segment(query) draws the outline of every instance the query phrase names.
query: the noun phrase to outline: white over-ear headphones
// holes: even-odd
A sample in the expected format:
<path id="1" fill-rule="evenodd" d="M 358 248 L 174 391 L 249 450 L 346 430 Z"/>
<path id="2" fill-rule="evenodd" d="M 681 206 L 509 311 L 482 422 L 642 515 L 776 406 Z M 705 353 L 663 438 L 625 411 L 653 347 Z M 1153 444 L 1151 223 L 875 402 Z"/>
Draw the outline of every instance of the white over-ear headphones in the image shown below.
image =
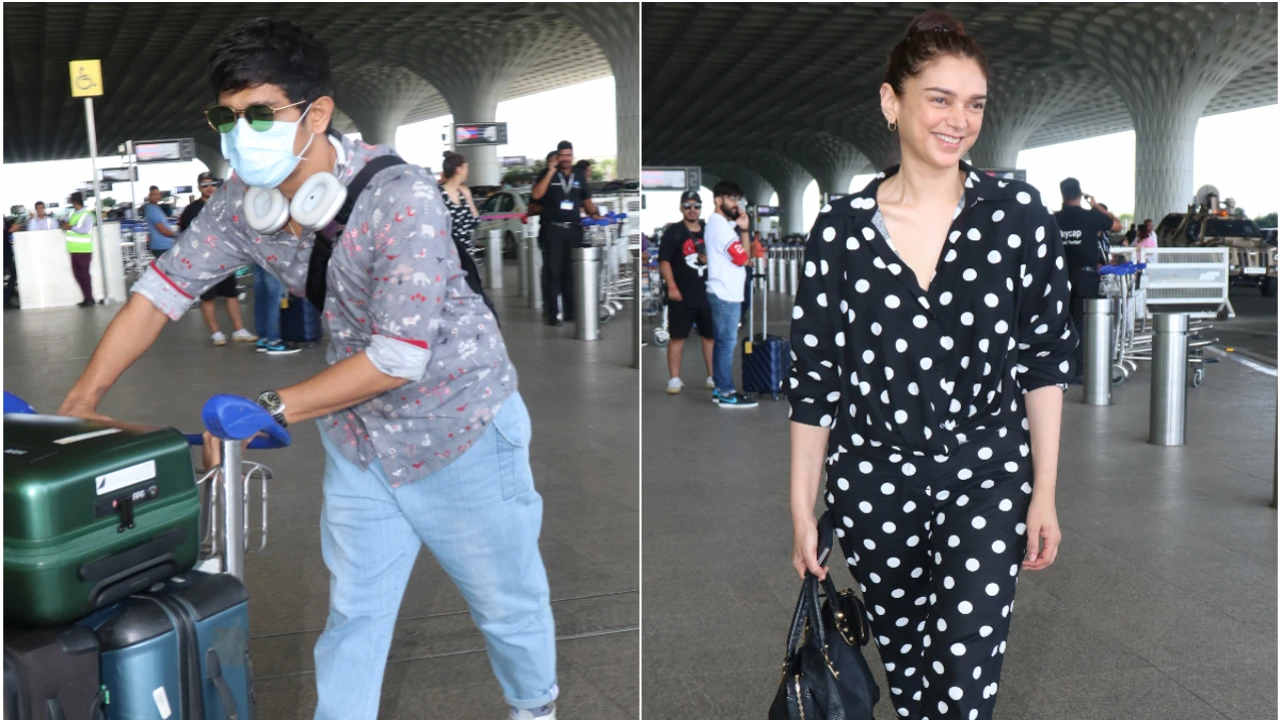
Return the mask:
<path id="1" fill-rule="evenodd" d="M 249 187 L 244 200 L 244 213 L 246 221 L 253 230 L 262 233 L 274 233 L 282 229 L 291 217 L 305 230 L 315 231 L 322 229 L 332 221 L 346 200 L 347 188 L 330 172 L 319 172 L 308 178 L 290 201 L 276 188 Z"/>

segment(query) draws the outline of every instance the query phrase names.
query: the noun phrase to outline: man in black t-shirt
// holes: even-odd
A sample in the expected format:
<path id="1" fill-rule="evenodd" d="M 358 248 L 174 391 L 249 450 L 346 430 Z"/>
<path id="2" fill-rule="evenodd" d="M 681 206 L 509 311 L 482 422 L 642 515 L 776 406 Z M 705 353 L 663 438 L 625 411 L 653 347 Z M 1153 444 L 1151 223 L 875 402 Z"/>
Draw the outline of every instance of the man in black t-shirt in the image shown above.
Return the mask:
<path id="1" fill-rule="evenodd" d="M 236 278 L 234 272 L 201 295 L 201 311 L 207 326 L 211 332 L 211 342 L 216 346 L 225 346 L 229 338 L 219 329 L 215 311 L 215 298 L 221 297 L 225 298 L 228 314 L 235 329 L 231 335 L 231 339 L 237 342 L 255 342 L 259 337 L 244 328 L 238 297 Z M 179 233 L 183 232 L 198 215 L 222 182 L 207 171 L 198 175 L 198 189 L 201 195 L 199 199 L 191 203 L 185 208 L 178 221 Z"/>
<path id="2" fill-rule="evenodd" d="M 569 248 L 583 245 L 583 232 L 580 222 L 580 212 L 584 211 L 592 217 L 600 217 L 591 199 L 586 176 L 573 170 L 573 148 L 570 142 L 562 141 L 558 144 L 555 163 L 548 163 L 547 173 L 532 187 L 531 198 L 540 202 L 542 207 L 540 234 L 542 238 L 543 267 L 542 274 L 544 318 L 548 325 L 559 325 L 560 321 L 557 317 L 557 298 L 563 308 L 563 321 L 574 321 L 574 310 Z"/>
<path id="3" fill-rule="evenodd" d="M 1068 177 L 1059 184 L 1063 199 L 1062 209 L 1054 214 L 1063 244 L 1071 288 L 1070 301 L 1070 312 L 1078 332 L 1083 333 L 1083 304 L 1085 299 L 1099 297 L 1099 282 L 1098 267 L 1107 262 L 1106 251 L 1109 243 L 1105 234 L 1121 230 L 1121 222 L 1091 196 L 1083 194 L 1077 179 Z M 1076 348 L 1076 367 L 1083 371 L 1083 345 Z M 1092 209 L 1085 210 L 1081 204 L 1082 199 L 1088 201 Z"/>
<path id="4" fill-rule="evenodd" d="M 711 312 L 705 289 L 707 265 L 704 237 L 705 224 L 700 219 L 701 204 L 697 190 L 688 190 L 681 195 L 682 222 L 668 224 L 662 236 L 659 257 L 659 269 L 667 288 L 668 326 L 670 337 L 667 352 L 669 379 L 666 390 L 668 394 L 678 394 L 684 386 L 680 376 L 684 342 L 695 324 L 702 339 L 703 354 L 707 372 L 707 388 L 714 388 L 712 365 L 714 341 Z"/>

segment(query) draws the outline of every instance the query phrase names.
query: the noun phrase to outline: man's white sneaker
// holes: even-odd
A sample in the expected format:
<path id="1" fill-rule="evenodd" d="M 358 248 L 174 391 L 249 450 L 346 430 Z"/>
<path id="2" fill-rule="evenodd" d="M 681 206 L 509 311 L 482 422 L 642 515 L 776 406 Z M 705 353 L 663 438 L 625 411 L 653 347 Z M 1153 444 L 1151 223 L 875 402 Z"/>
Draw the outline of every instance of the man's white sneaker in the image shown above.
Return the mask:
<path id="1" fill-rule="evenodd" d="M 715 389 L 715 382 L 713 376 L 708 376 L 705 381 L 704 386 L 706 389 L 713 390 Z"/>
<path id="2" fill-rule="evenodd" d="M 556 713 L 555 702 L 541 707 L 533 709 L 525 709 L 509 708 L 508 720 L 556 720 Z"/>
<path id="3" fill-rule="evenodd" d="M 219 331 L 211 334 L 211 340 L 214 346 L 223 346 L 227 344 L 227 337 L 223 332 Z"/>
<path id="4" fill-rule="evenodd" d="M 669 378 L 666 388 L 666 394 L 673 395 L 679 394 L 682 390 L 684 385 L 681 379 L 677 377 Z"/>
<path id="5" fill-rule="evenodd" d="M 236 342 L 254 342 L 258 340 L 258 336 L 244 328 L 236 330 L 231 336 L 231 339 Z"/>

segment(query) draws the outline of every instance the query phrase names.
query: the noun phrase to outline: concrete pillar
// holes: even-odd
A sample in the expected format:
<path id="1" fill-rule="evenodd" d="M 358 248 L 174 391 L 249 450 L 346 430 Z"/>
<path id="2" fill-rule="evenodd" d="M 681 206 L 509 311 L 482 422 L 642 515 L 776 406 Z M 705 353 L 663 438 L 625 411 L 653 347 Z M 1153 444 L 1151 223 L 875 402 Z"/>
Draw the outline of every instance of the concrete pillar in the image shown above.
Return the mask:
<path id="1" fill-rule="evenodd" d="M 404 66 L 366 65 L 341 70 L 335 74 L 335 102 L 353 121 L 364 142 L 371 144 L 394 146 L 396 130 L 413 110 L 432 92 L 431 87 L 420 77 Z"/>
<path id="2" fill-rule="evenodd" d="M 760 151 L 749 155 L 745 160 L 760 171 L 778 193 L 780 210 L 780 226 L 783 233 L 804 233 L 809 229 L 804 227 L 803 208 L 803 192 L 814 178 L 802 166 L 777 152 Z"/>
<path id="3" fill-rule="evenodd" d="M 1095 83 L 1085 83 L 1055 74 L 1034 74 L 999 76 L 994 78 L 989 90 L 989 100 L 978 139 L 970 151 L 969 162 L 977 168 L 1015 168 L 1018 154 L 1027 144 L 1032 135 L 1051 119 L 1059 115 L 1074 103 L 1085 102 L 1099 91 Z"/>
<path id="4" fill-rule="evenodd" d="M 851 144 L 825 131 L 806 131 L 798 134 L 784 144 L 784 149 L 789 156 L 802 166 L 818 181 L 820 192 L 847 194 L 853 176 L 867 171 L 870 167 L 870 161 Z"/>
<path id="5" fill-rule="evenodd" d="M 1082 57 L 1111 84 L 1130 110 L 1136 136 L 1135 217 L 1159 219 L 1166 213 L 1184 209 L 1193 197 L 1193 155 L 1196 123 L 1213 97 L 1243 71 L 1275 58 L 1277 15 L 1274 3 L 1234 3 L 1230 4 L 1190 4 L 1179 8 L 1179 20 L 1156 32 L 1139 33 L 1128 43 L 1115 43 L 1112 38 L 1084 31 L 1077 37 Z"/>
<path id="6" fill-rule="evenodd" d="M 889 132 L 880 109 L 878 97 L 861 103 L 853 110 L 827 116 L 821 123 L 821 127 L 829 134 L 851 145 L 870 162 L 869 172 L 878 172 L 900 163 L 900 146 L 897 134 Z"/>
<path id="7" fill-rule="evenodd" d="M 768 204 L 775 191 L 772 185 L 757 173 L 751 170 L 733 163 L 714 163 L 704 169 L 704 183 L 710 188 L 714 186 L 708 182 L 706 172 L 710 171 L 716 180 L 727 180 L 737 183 L 743 190 L 744 194 L 750 202 L 757 204 Z"/>
<path id="8" fill-rule="evenodd" d="M 609 61 L 615 82 L 615 110 L 617 118 L 617 161 L 619 178 L 632 179 L 639 177 L 640 159 L 639 145 L 640 139 L 639 106 L 640 79 L 639 58 L 639 5 L 626 3 L 614 4 L 577 4 L 571 15 L 604 52 Z"/>

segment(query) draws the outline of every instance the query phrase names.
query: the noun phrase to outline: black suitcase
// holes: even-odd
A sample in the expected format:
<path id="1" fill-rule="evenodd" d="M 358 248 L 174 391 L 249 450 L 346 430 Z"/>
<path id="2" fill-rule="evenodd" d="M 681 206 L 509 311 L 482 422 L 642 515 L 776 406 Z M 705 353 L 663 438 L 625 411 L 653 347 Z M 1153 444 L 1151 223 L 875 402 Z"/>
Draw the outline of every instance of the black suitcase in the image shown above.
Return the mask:
<path id="1" fill-rule="evenodd" d="M 307 300 L 290 294 L 286 296 L 288 301 L 287 306 L 281 309 L 280 324 L 282 338 L 287 341 L 310 343 L 318 342 L 321 338 L 323 333 L 320 315 L 319 311 Z"/>
<path id="2" fill-rule="evenodd" d="M 758 283 L 762 289 L 762 326 L 759 335 L 754 331 L 754 312 L 748 309 L 748 336 L 743 340 L 742 355 L 742 385 L 745 392 L 770 395 L 776 401 L 784 391 L 784 386 L 790 365 L 790 342 L 782 337 L 767 334 L 768 302 L 768 290 L 764 282 L 766 275 L 751 268 L 749 285 L 752 293 Z"/>
<path id="3" fill-rule="evenodd" d="M 84 627 L 70 626 L 28 629 L 7 626 L 4 631 L 4 717 L 8 720 L 102 720 L 105 716 L 106 690 L 100 685 L 98 640 L 94 633 Z"/>

